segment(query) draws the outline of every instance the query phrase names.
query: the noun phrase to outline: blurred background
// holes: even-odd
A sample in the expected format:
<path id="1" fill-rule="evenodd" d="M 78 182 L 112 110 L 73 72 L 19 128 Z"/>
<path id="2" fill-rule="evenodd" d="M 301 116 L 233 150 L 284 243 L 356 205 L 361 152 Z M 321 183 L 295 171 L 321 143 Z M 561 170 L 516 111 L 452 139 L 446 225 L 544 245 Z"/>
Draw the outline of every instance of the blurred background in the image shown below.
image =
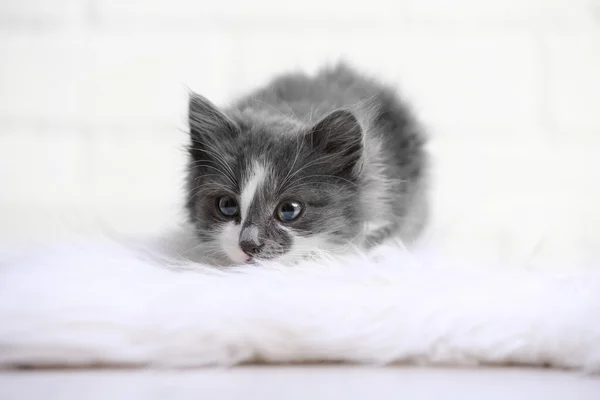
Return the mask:
<path id="1" fill-rule="evenodd" d="M 311 71 L 343 58 L 365 72 L 397 85 L 430 133 L 433 162 L 433 227 L 444 239 L 441 246 L 449 251 L 492 254 L 500 260 L 536 257 L 582 264 L 600 256 L 600 0 L 371 0 L 367 2 L 314 0 L 291 2 L 271 0 L 0 0 L 0 242 L 25 239 L 57 240 L 64 237 L 105 233 L 150 234 L 164 231 L 182 220 L 186 96 L 188 87 L 223 105 L 238 95 L 265 83 L 273 74 L 293 70 Z"/>

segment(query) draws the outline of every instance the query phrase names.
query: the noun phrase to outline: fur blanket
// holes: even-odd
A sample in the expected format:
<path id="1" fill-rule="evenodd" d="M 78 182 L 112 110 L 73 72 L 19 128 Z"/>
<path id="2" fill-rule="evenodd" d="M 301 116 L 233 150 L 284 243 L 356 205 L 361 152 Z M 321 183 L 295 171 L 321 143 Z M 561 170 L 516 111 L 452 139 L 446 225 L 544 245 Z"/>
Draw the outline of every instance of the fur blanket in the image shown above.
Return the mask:
<path id="1" fill-rule="evenodd" d="M 115 242 L 103 242 L 65 245 L 0 259 L 0 366 L 140 366 L 185 367 L 239 364 L 249 362 L 286 362 L 337 361 L 372 364 L 405 363 L 454 365 L 519 364 L 600 371 L 600 272 L 598 268 L 576 269 L 561 273 L 545 269 L 516 268 L 506 265 L 489 267 L 436 256 L 430 249 L 422 248 L 409 252 L 396 247 L 383 247 L 370 255 L 353 255 L 339 260 L 306 261 L 292 267 L 270 263 L 260 266 L 245 266 L 220 270 L 177 258 L 157 250 Z"/>

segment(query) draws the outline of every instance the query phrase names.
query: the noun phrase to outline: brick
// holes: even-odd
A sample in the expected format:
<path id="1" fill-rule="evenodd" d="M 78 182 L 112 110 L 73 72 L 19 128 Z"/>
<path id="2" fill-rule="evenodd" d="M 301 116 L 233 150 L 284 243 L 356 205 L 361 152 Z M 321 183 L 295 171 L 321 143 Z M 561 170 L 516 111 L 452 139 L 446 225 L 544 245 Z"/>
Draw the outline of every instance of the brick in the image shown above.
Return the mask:
<path id="1" fill-rule="evenodd" d="M 380 20 L 394 16 L 391 12 L 394 8 L 394 0 L 371 0 L 367 8 L 362 2 L 347 2 L 343 3 L 331 1 L 309 0 L 301 2 L 282 2 L 275 0 L 256 0 L 251 2 L 244 0 L 227 0 L 215 2 L 201 2 L 190 0 L 156 0 L 152 1 L 136 0 L 99 0 L 97 4 L 98 19 L 104 22 L 139 23 L 143 24 L 152 21 L 172 21 L 183 20 L 195 23 L 197 28 L 209 24 L 246 21 L 252 23 L 269 21 L 276 24 L 283 21 L 293 24 L 306 20 L 329 22 L 329 27 L 341 21 Z"/>
<path id="2" fill-rule="evenodd" d="M 173 34 L 144 32 L 144 35 L 122 35 L 118 33 L 91 37 L 83 54 L 83 67 L 77 78 L 77 93 L 80 112 L 77 117 L 87 124 L 110 126 L 125 126 L 136 129 L 140 127 L 165 126 L 184 128 L 188 88 L 201 93 L 218 103 L 222 102 L 230 91 L 230 77 L 234 74 L 235 68 L 231 57 L 232 45 L 227 36 L 216 36 L 208 34 L 191 37 L 185 34 Z"/>
<path id="3" fill-rule="evenodd" d="M 426 120 L 436 128 L 454 127 L 456 131 L 472 127 L 504 129 L 509 133 L 515 127 L 533 127 L 536 123 L 537 100 L 533 45 L 527 36 L 517 34 L 503 35 L 439 34 L 416 31 L 373 30 L 368 36 L 364 32 L 331 34 L 326 41 L 319 33 L 276 36 L 264 34 L 232 35 L 203 34 L 200 38 L 184 33 L 145 33 L 139 35 L 97 34 L 86 40 L 62 36 L 18 36 L 3 40 L 0 46 L 11 61 L 1 65 L 0 89 L 6 94 L 0 101 L 0 118 L 54 121 L 69 121 L 108 126 L 185 126 L 186 86 L 207 96 L 217 103 L 223 103 L 235 95 L 262 84 L 274 74 L 291 69 L 313 70 L 323 63 L 345 57 L 365 70 L 398 82 Z"/>
<path id="4" fill-rule="evenodd" d="M 21 0 L 17 1 L 4 1 L 0 2 L 0 27 L 36 28 L 53 27 L 77 24 L 81 22 L 85 15 L 86 1 L 76 0 L 54 0 L 50 1 L 42 0 Z"/>
<path id="5" fill-rule="evenodd" d="M 231 57 L 232 46 L 227 36 L 202 35 L 200 39 L 184 34 L 171 34 L 144 32 L 144 35 L 100 34 L 85 38 L 67 34 L 41 35 L 5 35 L 0 38 L 0 52 L 9 62 L 0 63 L 0 121 L 61 124 L 70 123 L 115 127 L 166 126 L 184 128 L 188 88 L 202 93 L 218 103 L 223 101 L 231 91 L 230 83 L 234 68 Z"/>
<path id="6" fill-rule="evenodd" d="M 119 240 L 129 237 L 137 239 L 159 235 L 163 235 L 175 227 L 182 220 L 173 208 L 163 207 L 145 207 L 141 205 L 118 206 L 87 204 L 70 205 L 20 202 L 22 203 L 0 203 L 0 245 L 17 244 L 22 241 L 31 244 L 32 241 L 47 245 L 55 241 L 71 241 L 75 244 L 84 238 L 89 239 L 99 235 L 104 240 L 107 236 Z"/>
<path id="7" fill-rule="evenodd" d="M 479 26 L 485 29 L 491 25 L 498 27 L 507 26 L 513 26 L 542 27 L 555 29 L 560 26 L 565 27 L 572 27 L 592 22 L 591 12 L 593 8 L 592 2 L 588 0 L 503 0 L 486 1 L 476 0 L 456 0 L 452 1 L 438 0 L 407 0 L 402 2 L 406 13 L 406 17 L 417 23 L 452 24 L 467 24 Z"/>
<path id="8" fill-rule="evenodd" d="M 600 189 L 591 183 L 600 180 L 600 167 L 594 148 L 584 147 L 572 141 L 555 143 L 534 140 L 515 146 L 496 137 L 496 140 L 438 142 L 433 150 L 434 166 L 432 197 L 433 213 L 432 223 L 434 236 L 440 240 L 437 250 L 464 257 L 486 256 L 497 262 L 509 261 L 523 263 L 534 256 L 552 263 L 563 261 L 575 264 L 590 261 L 600 245 L 596 227 L 600 220 L 596 205 L 600 200 Z"/>
<path id="9" fill-rule="evenodd" d="M 184 195 L 183 176 L 185 157 L 182 144 L 188 139 L 183 133 L 175 131 L 120 131 L 95 130 L 83 132 L 47 129 L 43 133 L 21 130 L 0 134 L 0 184 L 3 189 L 0 193 L 0 240 L 5 237 L 12 239 L 38 237 L 47 239 L 96 233 L 150 234 L 161 233 L 184 219 L 182 203 Z"/>
<path id="10" fill-rule="evenodd" d="M 84 46 L 83 40 L 69 34 L 57 35 L 22 34 L 14 35 L 5 33 L 0 35 L 0 53 L 3 61 L 0 66 L 0 120 L 13 120 L 26 119 L 34 123 L 41 121 L 61 122 L 72 120 L 77 113 L 76 84 L 75 78 L 81 69 L 79 56 Z"/>
<path id="11" fill-rule="evenodd" d="M 509 136 L 518 129 L 535 129 L 538 123 L 538 107 L 535 45 L 528 35 L 515 33 L 482 34 L 470 33 L 440 33 L 415 30 L 396 32 L 381 29 L 365 33 L 332 33 L 325 39 L 319 34 L 305 34 L 278 36 L 263 34 L 247 35 L 241 40 L 237 72 L 234 77 L 239 94 L 263 83 L 271 76 L 284 70 L 314 70 L 324 63 L 333 63 L 343 58 L 368 73 L 379 76 L 397 84 L 425 121 L 434 128 L 445 127 L 444 131 L 460 134 L 461 130 L 487 129 L 502 130 Z"/>
<path id="12" fill-rule="evenodd" d="M 598 115 L 598 106 L 600 102 L 600 33 L 596 31 L 557 35 L 550 35 L 546 41 L 546 69 L 547 89 L 549 109 L 546 118 L 554 123 L 558 129 L 566 135 L 573 135 L 582 138 L 596 138 L 600 129 L 600 119 Z"/>
<path id="13" fill-rule="evenodd" d="M 86 179 L 85 148 L 83 136 L 76 132 L 68 132 L 49 129 L 41 132 L 20 129 L 12 130 L 2 129 L 0 136 L 0 186 L 2 190 L 0 196 L 0 203 L 45 204 L 76 204 L 82 201 L 82 195 L 81 188 Z"/>
<path id="14" fill-rule="evenodd" d="M 149 132 L 145 131 L 116 133 L 104 130 L 97 130 L 88 136 L 89 145 L 88 162 L 91 174 L 85 184 L 86 202 L 97 207 L 139 207 L 143 209 L 167 206 L 179 209 L 183 198 L 184 188 L 184 178 L 183 174 L 186 157 L 183 144 L 187 142 L 186 134 L 173 130 Z"/>

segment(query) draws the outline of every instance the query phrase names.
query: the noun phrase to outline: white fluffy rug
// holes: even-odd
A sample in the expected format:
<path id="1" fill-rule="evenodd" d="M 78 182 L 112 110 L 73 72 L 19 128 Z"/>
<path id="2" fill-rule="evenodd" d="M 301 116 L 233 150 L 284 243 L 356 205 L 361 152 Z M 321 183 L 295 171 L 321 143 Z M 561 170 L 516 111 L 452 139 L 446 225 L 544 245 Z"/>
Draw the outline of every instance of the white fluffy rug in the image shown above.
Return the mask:
<path id="1" fill-rule="evenodd" d="M 442 259 L 423 249 L 409 254 L 396 248 L 381 248 L 375 258 L 353 256 L 343 260 L 317 263 L 308 261 L 293 267 L 274 264 L 219 270 L 196 264 L 175 262 L 117 243 L 70 245 L 21 257 L 0 259 L 0 366 L 90 366 L 94 365 L 182 367 L 236 364 L 246 362 L 342 361 L 373 364 L 404 363 L 459 365 L 490 364 L 521 364 L 600 371 L 600 272 L 598 268 L 573 269 L 569 274 L 504 266 L 473 265 Z"/>

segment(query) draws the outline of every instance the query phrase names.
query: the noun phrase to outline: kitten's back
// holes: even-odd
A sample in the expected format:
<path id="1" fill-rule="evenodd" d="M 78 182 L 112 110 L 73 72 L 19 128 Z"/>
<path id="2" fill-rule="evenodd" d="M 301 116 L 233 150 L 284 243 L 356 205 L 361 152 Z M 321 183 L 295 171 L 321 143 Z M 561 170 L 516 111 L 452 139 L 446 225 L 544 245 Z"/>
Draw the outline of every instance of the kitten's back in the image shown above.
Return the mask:
<path id="1" fill-rule="evenodd" d="M 264 113 L 276 118 L 296 119 L 309 126 L 334 110 L 341 108 L 351 108 L 369 102 L 368 113 L 369 126 L 365 133 L 365 161 L 363 177 L 363 207 L 365 220 L 375 226 L 386 225 L 388 230 L 399 230 L 404 239 L 412 239 L 417 236 L 425 222 L 427 209 L 425 177 L 427 166 L 427 160 L 424 147 L 426 142 L 425 136 L 409 109 L 400 99 L 394 89 L 359 73 L 342 63 L 334 67 L 322 69 L 314 76 L 299 73 L 282 75 L 263 88 L 252 93 L 238 102 L 233 108 L 252 113 Z"/>
<path id="2" fill-rule="evenodd" d="M 358 74 L 349 67 L 342 63 L 332 68 L 323 69 L 313 76 L 300 73 L 288 74 L 277 77 L 265 87 L 254 92 L 237 103 L 236 108 L 243 109 L 249 108 L 271 113 L 278 113 L 294 117 L 306 123 L 317 120 L 334 110 L 340 108 L 353 106 L 371 97 L 380 95 L 386 89 L 378 83 Z"/>

